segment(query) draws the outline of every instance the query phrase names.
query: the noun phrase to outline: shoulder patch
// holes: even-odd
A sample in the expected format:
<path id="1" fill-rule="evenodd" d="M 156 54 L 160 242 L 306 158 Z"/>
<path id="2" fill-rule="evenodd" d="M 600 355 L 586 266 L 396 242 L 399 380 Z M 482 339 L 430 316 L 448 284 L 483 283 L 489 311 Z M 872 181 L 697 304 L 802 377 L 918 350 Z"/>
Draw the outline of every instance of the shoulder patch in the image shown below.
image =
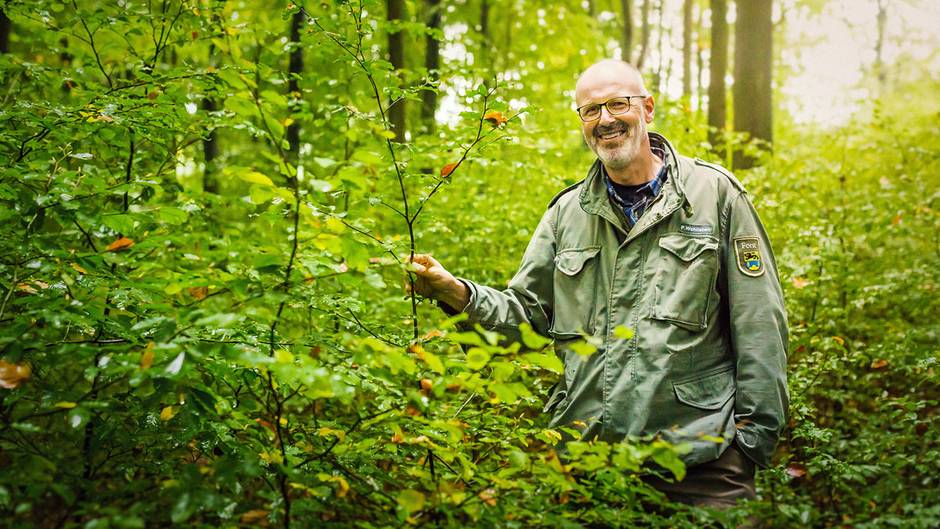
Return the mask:
<path id="1" fill-rule="evenodd" d="M 554 196 L 549 203 L 548 208 L 552 207 L 562 196 L 573 190 L 581 185 L 585 180 L 581 180 L 567 187 Z"/>
<path id="2" fill-rule="evenodd" d="M 734 239 L 734 246 L 738 268 L 743 274 L 753 277 L 758 277 L 764 274 L 765 268 L 760 248 L 760 243 L 758 237 L 739 237 Z"/>
<path id="3" fill-rule="evenodd" d="M 743 185 L 733 174 L 723 167 L 719 165 L 707 162 L 699 158 L 695 158 L 694 161 L 696 165 L 709 168 L 725 176 L 732 184 L 735 188 L 742 192 L 747 192 Z"/>

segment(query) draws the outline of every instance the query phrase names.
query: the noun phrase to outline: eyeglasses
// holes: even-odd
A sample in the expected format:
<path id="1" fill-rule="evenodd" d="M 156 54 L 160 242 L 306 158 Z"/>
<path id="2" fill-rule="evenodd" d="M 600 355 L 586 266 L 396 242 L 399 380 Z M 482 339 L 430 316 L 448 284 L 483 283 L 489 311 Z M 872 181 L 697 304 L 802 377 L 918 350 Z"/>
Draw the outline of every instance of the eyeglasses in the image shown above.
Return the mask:
<path id="1" fill-rule="evenodd" d="M 643 95 L 632 95 L 612 98 L 602 103 L 592 103 L 576 108 L 580 118 L 583 122 L 589 122 L 599 119 L 602 113 L 600 108 L 605 107 L 610 115 L 618 115 L 625 114 L 631 110 L 631 98 L 640 98 L 644 99 L 648 97 Z"/>

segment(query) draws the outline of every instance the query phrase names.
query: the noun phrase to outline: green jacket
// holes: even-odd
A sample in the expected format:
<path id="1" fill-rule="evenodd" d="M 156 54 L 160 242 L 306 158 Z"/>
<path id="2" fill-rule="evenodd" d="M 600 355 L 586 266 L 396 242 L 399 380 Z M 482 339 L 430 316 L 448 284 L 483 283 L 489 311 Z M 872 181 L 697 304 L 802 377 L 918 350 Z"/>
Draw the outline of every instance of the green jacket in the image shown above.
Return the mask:
<path id="1" fill-rule="evenodd" d="M 669 441 L 690 443 L 692 450 L 684 457 L 687 466 L 717 459 L 735 437 L 743 452 L 761 466 L 767 466 L 785 422 L 788 403 L 786 376 L 787 323 L 781 288 L 768 237 L 742 185 L 721 167 L 679 156 L 662 136 L 650 132 L 650 142 L 665 149 L 669 178 L 660 195 L 629 232 L 620 214 L 611 206 L 599 161 L 594 164 L 585 180 L 561 192 L 550 204 L 527 247 L 519 270 L 503 292 L 464 280 L 471 290 L 467 321 L 518 339 L 518 326 L 524 322 L 555 340 L 555 350 L 565 363 L 564 377 L 552 393 L 545 410 L 552 413 L 551 425 L 576 427 L 584 438 L 615 442 L 628 436 L 656 434 Z M 583 357 L 570 348 L 584 333 L 601 344 L 596 353 Z M 618 325 L 635 331 L 628 341 L 614 336 Z"/>

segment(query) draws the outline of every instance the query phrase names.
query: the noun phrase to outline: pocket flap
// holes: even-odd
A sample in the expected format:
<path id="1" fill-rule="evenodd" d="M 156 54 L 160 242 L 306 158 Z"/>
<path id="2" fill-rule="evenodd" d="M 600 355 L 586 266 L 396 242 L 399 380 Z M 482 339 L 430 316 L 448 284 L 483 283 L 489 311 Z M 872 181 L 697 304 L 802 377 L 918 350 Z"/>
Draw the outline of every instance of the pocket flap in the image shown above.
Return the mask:
<path id="1" fill-rule="evenodd" d="M 555 264 L 557 269 L 565 275 L 572 276 L 580 272 L 586 262 L 597 255 L 601 247 L 590 247 L 592 248 L 572 249 L 563 250 L 555 256 Z"/>
<path id="2" fill-rule="evenodd" d="M 704 374 L 698 375 L 695 378 L 674 382 L 673 386 L 678 400 L 688 405 L 705 410 L 718 410 L 735 394 L 735 373 L 733 364 L 728 363 L 708 371 Z"/>
<path id="3" fill-rule="evenodd" d="M 680 259 L 684 261 L 691 261 L 707 250 L 715 250 L 719 247 L 717 240 L 713 238 L 697 237 L 692 237 L 676 234 L 662 236 L 659 240 L 659 246 L 673 254 Z"/>

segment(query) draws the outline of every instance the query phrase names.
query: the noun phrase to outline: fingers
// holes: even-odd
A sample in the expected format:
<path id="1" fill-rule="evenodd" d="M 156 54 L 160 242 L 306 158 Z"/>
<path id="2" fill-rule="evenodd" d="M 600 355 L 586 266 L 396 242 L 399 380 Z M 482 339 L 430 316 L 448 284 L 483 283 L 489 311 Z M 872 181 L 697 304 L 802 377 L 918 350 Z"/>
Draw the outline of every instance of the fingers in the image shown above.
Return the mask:
<path id="1" fill-rule="evenodd" d="M 430 268 L 441 267 L 440 263 L 428 254 L 416 254 L 412 257 L 407 257 L 406 261 L 409 265 L 409 270 L 420 275 L 427 275 Z"/>

